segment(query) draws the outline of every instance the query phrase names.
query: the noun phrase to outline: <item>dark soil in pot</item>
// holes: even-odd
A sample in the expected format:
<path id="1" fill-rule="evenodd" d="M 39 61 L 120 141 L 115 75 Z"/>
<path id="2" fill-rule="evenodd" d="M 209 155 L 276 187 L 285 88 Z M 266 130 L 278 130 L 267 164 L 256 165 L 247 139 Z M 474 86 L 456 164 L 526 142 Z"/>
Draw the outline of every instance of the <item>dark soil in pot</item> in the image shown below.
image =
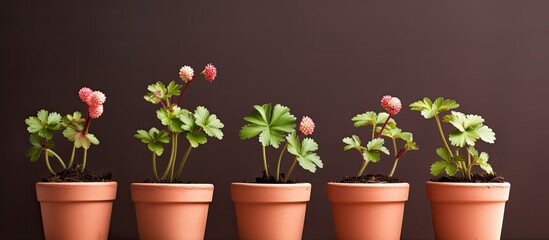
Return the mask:
<path id="1" fill-rule="evenodd" d="M 55 175 L 50 174 L 42 179 L 42 182 L 108 182 L 112 181 L 112 174 L 110 171 L 106 173 L 99 175 L 94 174 L 86 170 L 83 172 L 81 172 L 81 166 L 82 165 L 78 164 L 73 167 L 69 169 L 63 170 L 59 172 Z"/>
<path id="2" fill-rule="evenodd" d="M 400 183 L 404 182 L 396 178 L 390 177 L 388 175 L 378 174 L 370 174 L 366 175 L 357 177 L 356 176 L 352 177 L 345 177 L 341 180 L 338 182 L 343 183 Z"/>
<path id="3" fill-rule="evenodd" d="M 506 182 L 504 178 L 500 176 L 483 173 L 473 173 L 471 177 L 471 181 L 463 177 L 453 176 L 443 176 L 431 179 L 431 181 L 436 182 L 455 182 L 476 183 L 501 183 Z"/>

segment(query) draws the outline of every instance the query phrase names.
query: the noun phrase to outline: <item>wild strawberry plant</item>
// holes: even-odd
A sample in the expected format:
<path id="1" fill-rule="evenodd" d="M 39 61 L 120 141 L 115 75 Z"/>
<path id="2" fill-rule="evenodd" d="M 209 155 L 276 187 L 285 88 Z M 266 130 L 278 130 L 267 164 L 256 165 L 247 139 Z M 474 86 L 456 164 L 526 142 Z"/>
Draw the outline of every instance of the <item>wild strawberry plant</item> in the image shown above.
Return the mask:
<path id="1" fill-rule="evenodd" d="M 224 125 L 215 114 L 210 113 L 208 109 L 200 105 L 193 111 L 188 110 L 180 107 L 181 101 L 184 94 L 191 84 L 197 78 L 194 74 L 194 70 L 190 66 L 185 66 L 180 69 L 179 75 L 185 84 L 184 86 L 172 81 L 167 86 L 161 82 L 157 82 L 148 86 L 149 93 L 144 96 L 145 100 L 161 107 L 156 112 L 156 116 L 160 121 L 163 126 L 163 130 L 153 127 L 148 130 L 139 129 L 134 136 L 138 139 L 145 143 L 152 154 L 152 159 L 153 181 L 158 182 L 176 182 L 180 181 L 182 171 L 189 156 L 193 148 L 198 148 L 199 146 L 207 143 L 209 136 L 221 140 L 223 137 L 222 129 Z M 165 169 L 160 176 L 157 166 L 157 157 L 164 154 L 164 144 L 171 144 L 170 155 Z M 217 75 L 217 69 L 212 64 L 208 64 L 201 73 L 206 81 L 213 82 Z M 180 136 L 186 139 L 189 144 L 181 159 L 177 165 L 177 159 L 179 147 L 179 138 Z M 177 97 L 176 101 L 173 100 Z"/>
<path id="2" fill-rule="evenodd" d="M 393 117 L 400 112 L 402 104 L 398 98 L 387 95 L 381 99 L 381 106 L 387 111 L 378 113 L 371 111 L 357 115 L 352 119 L 356 128 L 371 126 L 371 139 L 363 147 L 362 141 L 358 135 L 354 135 L 344 138 L 342 142 L 346 144 L 343 150 L 347 151 L 352 149 L 357 150 L 361 156 L 362 164 L 356 176 L 358 177 L 362 176 L 365 169 L 370 162 L 376 163 L 380 161 L 382 154 L 390 155 L 391 151 L 385 145 L 385 141 L 382 137 L 389 139 L 392 143 L 393 148 L 394 164 L 388 176 L 392 177 L 396 169 L 398 162 L 407 151 L 419 149 L 417 145 L 413 140 L 413 135 L 409 132 L 404 132 L 398 127 Z M 397 140 L 403 141 L 404 145 L 399 149 L 397 145 Z"/>
<path id="3" fill-rule="evenodd" d="M 483 123 L 486 121 L 481 116 L 472 114 L 465 114 L 454 111 L 442 117 L 442 122 L 450 123 L 454 128 L 448 136 L 449 144 L 441 124 L 441 119 L 440 114 L 459 107 L 459 104 L 454 100 L 440 97 L 433 101 L 427 97 L 423 99 L 410 104 L 411 110 L 420 111 L 422 116 L 427 119 L 435 119 L 444 147 L 437 148 L 436 152 L 440 159 L 434 162 L 431 166 L 430 171 L 432 175 L 437 176 L 443 172 L 450 176 L 454 176 L 459 171 L 462 176 L 468 180 L 471 180 L 473 166 L 478 166 L 485 172 L 494 176 L 494 171 L 488 162 L 489 156 L 486 152 L 479 152 L 476 148 L 476 143 L 479 139 L 487 143 L 493 144 L 496 140 L 494 131 Z"/>
<path id="4" fill-rule="evenodd" d="M 296 132 L 295 116 L 292 115 L 288 107 L 277 104 L 273 108 L 271 104 L 265 104 L 261 105 L 255 105 L 252 113 L 243 119 L 249 123 L 240 128 L 240 139 L 244 140 L 259 136 L 259 141 L 262 146 L 263 165 L 265 178 L 284 183 L 288 182 L 290 176 L 297 162 L 303 168 L 314 173 L 317 168 L 322 168 L 323 164 L 316 152 L 318 149 L 318 144 L 311 138 L 305 137 L 301 140 L 300 135 L 308 136 L 314 132 L 315 125 L 312 119 L 306 116 L 302 118 L 299 127 L 299 132 Z M 271 146 L 277 150 L 283 142 L 285 142 L 279 155 L 275 175 L 271 176 L 267 159 L 266 148 Z M 286 151 L 294 156 L 292 163 L 287 172 L 283 174 L 280 169 L 283 156 Z"/>
<path id="5" fill-rule="evenodd" d="M 99 91 L 94 91 L 87 87 L 80 89 L 78 94 L 81 100 L 88 105 L 87 118 L 82 118 L 82 113 L 78 111 L 64 116 L 56 112 L 50 112 L 46 110 L 42 110 L 38 111 L 37 115 L 29 117 L 25 120 L 30 137 L 29 139 L 32 146 L 25 155 L 30 158 L 31 162 L 36 162 L 43 154 L 47 168 L 52 175 L 57 175 L 53 169 L 50 162 L 50 158 L 55 158 L 64 170 L 70 169 L 74 167 L 74 162 L 76 149 L 83 148 L 82 164 L 79 169 L 82 173 L 85 171 L 87 160 L 87 152 L 91 145 L 95 145 L 99 144 L 98 138 L 89 132 L 91 120 L 99 118 L 102 114 L 104 110 L 103 104 L 105 103 L 106 99 L 105 95 Z M 55 145 L 53 140 L 54 136 L 57 131 L 61 131 L 64 137 L 73 143 L 72 151 L 68 165 L 53 149 Z"/>

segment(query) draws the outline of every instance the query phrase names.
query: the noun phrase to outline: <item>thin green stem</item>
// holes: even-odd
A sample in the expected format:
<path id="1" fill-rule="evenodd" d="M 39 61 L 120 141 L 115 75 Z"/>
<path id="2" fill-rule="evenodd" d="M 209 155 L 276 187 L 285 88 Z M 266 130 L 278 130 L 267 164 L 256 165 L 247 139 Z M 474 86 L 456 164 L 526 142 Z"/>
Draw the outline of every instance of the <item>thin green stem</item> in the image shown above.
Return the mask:
<path id="1" fill-rule="evenodd" d="M 178 135 L 180 134 L 176 134 L 175 137 L 175 143 L 174 148 L 175 146 L 173 160 L 171 164 L 170 177 L 170 182 L 173 182 L 174 180 L 174 174 L 176 162 L 177 154 L 177 149 Z"/>
<path id="2" fill-rule="evenodd" d="M 267 177 L 268 179 L 270 175 L 269 174 L 266 155 L 266 150 L 265 146 L 262 146 L 263 160 L 264 167 L 265 173 Z"/>
<path id="3" fill-rule="evenodd" d="M 87 159 L 87 150 L 89 149 L 84 148 L 83 157 L 81 172 L 84 172 L 86 167 Z"/>
<path id="4" fill-rule="evenodd" d="M 183 158 L 182 159 L 180 164 L 179 165 L 177 172 L 176 179 L 179 179 L 185 164 L 190 153 L 192 149 L 192 147 L 193 146 L 189 145 L 185 153 Z"/>
<path id="5" fill-rule="evenodd" d="M 399 159 L 400 158 L 396 158 L 391 171 L 389 175 L 389 177 L 392 177 L 396 169 Z"/>
<path id="6" fill-rule="evenodd" d="M 75 156 L 76 144 L 73 144 L 73 147 L 70 160 L 68 166 L 69 170 L 72 167 L 74 158 Z"/>
<path id="7" fill-rule="evenodd" d="M 175 140 L 175 133 L 172 132 L 172 145 L 170 157 L 167 165 L 161 180 L 165 180 L 167 178 L 170 171 L 170 169 L 172 165 L 174 153 L 175 147 L 176 149 Z"/>
<path id="8" fill-rule="evenodd" d="M 394 154 L 396 158 L 398 154 L 397 149 L 396 140 L 395 138 L 391 138 L 392 140 L 394 150 Z"/>
<path id="9" fill-rule="evenodd" d="M 46 165 L 51 174 L 56 175 L 56 174 L 53 170 L 50 164 L 47 150 L 46 148 L 45 153 L 45 159 Z"/>
<path id="10" fill-rule="evenodd" d="M 276 175 L 276 179 L 277 183 L 279 181 L 280 171 L 282 157 L 285 152 L 286 148 L 287 150 L 288 142 L 286 142 L 281 152 L 280 153 L 278 160 Z"/>
<path id="11" fill-rule="evenodd" d="M 283 181 L 286 182 L 287 182 L 297 162 L 297 157 L 298 159 L 297 155 L 294 159 L 294 160 L 287 173 L 285 176 Z"/>
<path id="12" fill-rule="evenodd" d="M 364 160 L 362 165 L 357 175 L 357 177 L 363 176 L 362 175 L 365 169 L 369 162 L 369 161 Z"/>
<path id="13" fill-rule="evenodd" d="M 374 124 L 372 128 L 372 132 L 371 136 L 372 140 L 375 138 L 375 134 L 376 124 Z"/>
<path id="14" fill-rule="evenodd" d="M 48 152 L 53 154 L 59 162 L 60 164 L 63 168 L 64 169 L 66 169 L 66 166 L 60 157 L 55 152 L 50 149 L 46 149 L 46 154 L 48 154 Z"/>
<path id="15" fill-rule="evenodd" d="M 157 168 L 156 159 L 156 154 L 157 153 L 153 152 L 152 159 L 152 163 L 153 173 L 154 179 L 158 181 L 159 179 Z"/>
<path id="16" fill-rule="evenodd" d="M 450 148 L 447 142 L 442 128 L 438 114 L 436 114 L 435 117 L 438 129 L 441 137 L 445 146 L 449 153 L 451 157 L 455 157 L 454 156 L 451 149 Z"/>

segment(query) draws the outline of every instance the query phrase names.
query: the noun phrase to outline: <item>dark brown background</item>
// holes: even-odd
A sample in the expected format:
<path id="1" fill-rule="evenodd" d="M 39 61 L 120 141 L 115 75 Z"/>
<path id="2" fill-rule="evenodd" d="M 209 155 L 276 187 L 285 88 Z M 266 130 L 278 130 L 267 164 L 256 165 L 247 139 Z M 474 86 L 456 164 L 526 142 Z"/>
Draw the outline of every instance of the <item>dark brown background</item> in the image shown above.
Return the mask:
<path id="1" fill-rule="evenodd" d="M 64 113 L 85 109 L 76 94 L 80 87 L 87 86 L 104 91 L 108 98 L 103 117 L 92 123 L 91 130 L 102 142 L 91 149 L 89 167 L 97 172 L 111 170 L 119 184 L 118 197 L 114 204 L 110 235 L 110 239 L 137 239 L 137 232 L 133 206 L 129 195 L 129 185 L 151 175 L 149 153 L 144 145 L 132 137 L 136 129 L 160 126 L 154 114 L 155 107 L 141 99 L 149 83 L 160 81 L 178 80 L 178 69 L 185 64 L 193 66 L 197 72 L 207 63 L 214 62 L 220 73 L 213 84 L 202 81 L 193 84 L 185 98 L 185 107 L 205 105 L 226 124 L 223 142 L 213 140 L 193 153 L 184 172 L 186 178 L 198 182 L 212 182 L 216 188 L 210 210 L 206 235 L 207 239 L 237 239 L 233 206 L 229 194 L 229 182 L 254 178 L 261 170 L 261 149 L 257 140 L 239 141 L 238 132 L 253 104 L 269 102 L 287 104 L 297 117 L 308 115 L 314 118 L 317 126 L 314 136 L 320 146 L 319 153 L 326 166 L 314 175 L 299 169 L 294 176 L 313 185 L 312 199 L 308 207 L 303 239 L 334 239 L 330 206 L 326 198 L 325 182 L 356 173 L 361 162 L 354 153 L 342 151 L 341 138 L 356 133 L 365 134 L 365 130 L 354 130 L 350 117 L 368 110 L 381 111 L 379 100 L 383 94 L 398 95 L 405 105 L 425 96 L 454 98 L 461 104 L 460 112 L 482 114 L 497 134 L 496 145 L 481 145 L 490 155 L 494 169 L 512 183 L 511 199 L 507 204 L 503 233 L 505 239 L 549 239 L 549 192 L 546 184 L 547 162 L 547 91 L 549 75 L 549 1 L 285 1 L 273 3 L 249 1 L 158 1 L 154 2 L 134 1 L 1 1 L 1 53 L 2 157 L 0 239 L 41 239 L 42 233 L 39 206 L 35 199 L 34 184 L 46 172 L 43 160 L 32 165 L 23 154 L 29 145 L 23 120 L 43 108 Z M 403 239 L 433 239 L 429 206 L 424 194 L 424 183 L 429 177 L 429 165 L 436 159 L 434 149 L 441 145 L 434 123 L 405 108 L 396 118 L 401 127 L 413 133 L 422 150 L 405 156 L 397 170 L 397 176 L 411 183 L 410 199 L 407 203 L 402 233 Z M 386 157 L 380 164 L 368 166 L 366 172 L 388 172 L 392 162 Z M 57 149 L 64 156 L 70 155 L 70 146 L 60 139 Z"/>

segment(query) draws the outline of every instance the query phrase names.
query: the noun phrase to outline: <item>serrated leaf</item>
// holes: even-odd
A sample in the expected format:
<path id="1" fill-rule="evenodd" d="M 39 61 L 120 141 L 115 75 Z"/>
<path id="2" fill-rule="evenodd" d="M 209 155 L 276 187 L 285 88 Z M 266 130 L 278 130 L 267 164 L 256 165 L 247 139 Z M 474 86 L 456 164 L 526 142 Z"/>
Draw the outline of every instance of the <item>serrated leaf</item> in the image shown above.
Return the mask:
<path id="1" fill-rule="evenodd" d="M 34 147 L 29 148 L 26 153 L 26 156 L 30 158 L 31 162 L 36 162 L 39 158 L 41 155 L 42 149 L 41 147 L 37 147 L 33 146 Z"/>
<path id="2" fill-rule="evenodd" d="M 37 114 L 38 119 L 39 119 L 42 124 L 46 124 L 47 122 L 48 117 L 49 113 L 48 111 L 41 109 L 43 110 L 40 110 Z"/>
<path id="3" fill-rule="evenodd" d="M 42 124 L 40 120 L 36 117 L 32 116 L 26 119 L 25 118 L 25 123 L 28 125 L 27 130 L 30 133 L 36 133 L 42 129 Z"/>
<path id="4" fill-rule="evenodd" d="M 352 118 L 352 120 L 354 123 L 354 125 L 356 128 L 370 125 L 373 125 L 377 123 L 377 115 L 376 113 L 372 111 L 368 111 L 368 112 L 361 114 L 359 114 Z"/>
<path id="5" fill-rule="evenodd" d="M 309 138 L 304 138 L 302 142 L 300 142 L 298 137 L 296 133 L 291 133 L 285 138 L 288 142 L 288 147 L 287 149 L 289 153 L 296 156 L 299 163 L 302 168 L 309 171 L 314 173 L 317 168 L 322 168 L 323 164 L 319 156 L 314 152 L 318 150 L 318 145 L 313 139 Z"/>
<path id="6" fill-rule="evenodd" d="M 361 141 L 359 137 L 360 136 L 354 135 L 351 137 L 347 137 L 343 139 L 343 141 L 346 145 L 344 148 L 345 151 L 352 149 L 358 149 L 362 148 L 361 143 Z"/>
<path id="7" fill-rule="evenodd" d="M 64 129 L 62 133 L 64 137 L 68 139 L 69 141 L 74 142 L 76 138 L 76 135 L 80 133 L 80 132 L 74 129 L 69 127 L 69 128 Z"/>
<path id="8" fill-rule="evenodd" d="M 163 154 L 164 148 L 163 144 L 168 143 L 169 143 L 171 139 L 169 133 L 167 132 L 153 127 L 148 131 L 142 130 L 138 130 L 137 132 L 134 136 L 140 140 L 144 143 L 146 143 L 149 150 L 153 152 L 159 156 Z"/>
<path id="9" fill-rule="evenodd" d="M 171 81 L 168 85 L 166 91 L 166 97 L 177 96 L 178 96 L 182 93 L 181 92 L 182 85 L 178 84 L 174 81 Z"/>
<path id="10" fill-rule="evenodd" d="M 42 141 L 39 135 L 37 134 L 31 134 L 29 138 L 29 140 L 32 146 L 33 146 L 41 148 L 42 146 Z"/>
<path id="11" fill-rule="evenodd" d="M 56 112 L 53 112 L 48 115 L 47 122 L 48 125 L 54 127 L 54 126 L 58 126 L 58 124 L 60 124 L 62 118 L 60 114 Z"/>
<path id="12" fill-rule="evenodd" d="M 440 160 L 433 163 L 430 168 L 430 173 L 434 176 L 438 176 L 441 172 L 446 170 L 447 166 L 449 165 L 446 161 Z"/>
<path id="13" fill-rule="evenodd" d="M 185 131 L 193 132 L 196 131 L 196 126 L 195 119 L 194 115 L 190 112 L 189 111 L 185 111 L 180 115 L 180 119 L 182 123 L 182 124 L 181 128 Z"/>
<path id="14" fill-rule="evenodd" d="M 481 139 L 486 142 L 493 143 L 495 139 L 495 133 L 487 126 L 483 125 L 484 120 L 481 116 L 471 114 L 467 115 L 459 112 L 452 112 L 452 114 L 445 116 L 443 120 L 452 124 L 456 129 L 452 131 L 449 138 L 452 145 L 460 147 L 464 147 L 465 145 L 474 146 L 477 139 Z"/>
<path id="15" fill-rule="evenodd" d="M 448 165 L 445 169 L 446 174 L 450 176 L 452 176 L 456 174 L 458 170 L 457 166 L 454 164 L 448 164 Z"/>
<path id="16" fill-rule="evenodd" d="M 271 113 L 271 104 L 265 104 L 263 105 L 255 105 L 252 113 L 243 119 L 250 123 L 242 127 L 240 131 L 240 139 L 248 139 L 259 135 L 259 141 L 264 146 L 271 146 L 278 148 L 283 140 L 284 142 L 284 135 L 287 133 L 295 132 L 295 117 L 291 115 L 288 108 L 277 103 Z"/>
<path id="17" fill-rule="evenodd" d="M 380 155 L 378 151 L 373 151 L 363 150 L 363 158 L 367 161 L 378 162 L 380 159 Z"/>
<path id="18" fill-rule="evenodd" d="M 166 86 L 161 82 L 159 81 L 155 83 L 148 86 L 147 88 L 150 92 L 151 93 L 156 96 L 158 96 L 154 98 L 160 97 L 158 98 L 162 99 L 166 98 L 166 93 L 167 91 Z"/>
<path id="19" fill-rule="evenodd" d="M 215 137 L 221 140 L 223 136 L 223 132 L 221 130 L 224 126 L 215 114 L 210 114 L 208 110 L 204 107 L 200 106 L 195 110 L 194 116 L 196 120 L 196 125 L 200 126 L 204 130 L 207 135 L 211 137 Z"/>
<path id="20" fill-rule="evenodd" d="M 183 123 L 180 118 L 187 110 L 183 109 L 180 108 L 176 106 L 171 110 L 161 108 L 156 111 L 157 115 L 157 117 L 161 122 L 162 124 L 169 127 L 171 131 L 176 132 L 180 132 L 184 131 L 182 127 Z"/>
<path id="21" fill-rule="evenodd" d="M 85 149 L 89 149 L 90 144 L 90 140 L 84 135 L 80 132 L 77 132 L 74 136 L 74 140 L 76 148 L 80 148 L 82 147 Z"/>
<path id="22" fill-rule="evenodd" d="M 204 132 L 192 133 L 194 132 L 188 132 L 186 136 L 189 142 L 193 148 L 197 148 L 200 144 L 204 144 L 208 141 Z"/>
<path id="23" fill-rule="evenodd" d="M 436 151 L 437 155 L 447 162 L 451 160 L 451 157 L 447 149 L 443 148 L 437 148 Z"/>
<path id="24" fill-rule="evenodd" d="M 427 119 L 429 119 L 442 112 L 457 108 L 459 105 L 455 100 L 445 99 L 441 97 L 437 98 L 433 103 L 429 98 L 426 97 L 422 100 L 420 100 L 410 104 L 411 110 L 420 111 L 422 116 Z"/>
<path id="25" fill-rule="evenodd" d="M 492 129 L 490 129 L 487 125 L 486 127 L 485 125 L 481 127 L 476 129 L 476 133 L 479 135 L 482 140 L 488 143 L 492 143 L 493 144 L 495 140 L 496 139 L 495 134 Z"/>
<path id="26" fill-rule="evenodd" d="M 99 141 L 93 134 L 87 133 L 86 136 L 90 142 L 91 144 L 98 145 L 99 143 Z"/>

